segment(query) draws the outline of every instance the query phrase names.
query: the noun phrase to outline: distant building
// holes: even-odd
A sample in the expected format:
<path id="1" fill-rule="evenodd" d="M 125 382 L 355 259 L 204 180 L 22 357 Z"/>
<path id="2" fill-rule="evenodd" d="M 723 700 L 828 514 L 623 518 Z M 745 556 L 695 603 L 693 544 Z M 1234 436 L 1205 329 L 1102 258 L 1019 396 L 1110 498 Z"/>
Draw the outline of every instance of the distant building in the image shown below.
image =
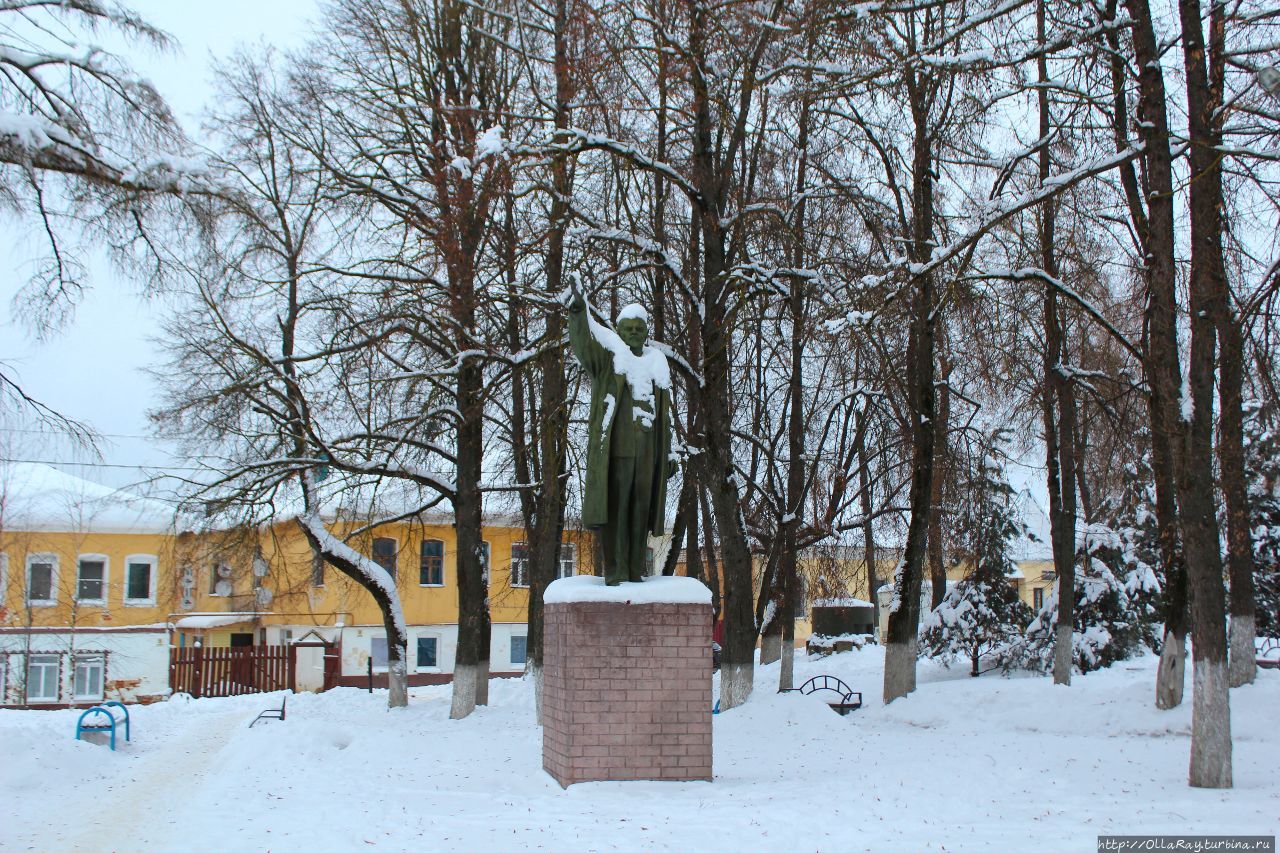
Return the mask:
<path id="1" fill-rule="evenodd" d="M 297 686 L 301 689 L 366 684 L 371 667 L 376 682 L 385 683 L 387 651 L 381 615 L 367 591 L 331 567 L 314 561 L 308 544 L 292 521 L 259 528 L 193 532 L 176 530 L 175 511 L 166 504 L 97 485 L 43 465 L 15 464 L 0 468 L 0 703 L 12 707 L 57 707 L 89 705 L 106 698 L 146 702 L 169 694 L 170 649 L 298 645 Z M 394 575 L 410 631 L 408 655 L 410 685 L 450 682 L 457 641 L 456 541 L 450 516 L 440 514 L 378 526 L 350 542 Z M 513 518 L 492 518 L 483 529 L 492 628 L 491 673 L 513 676 L 524 672 L 527 649 L 528 557 L 522 526 Z M 583 531 L 566 530 L 557 570 L 560 576 L 594 572 L 590 536 Z M 357 527 L 358 519 L 329 518 L 329 528 L 340 535 Z"/>

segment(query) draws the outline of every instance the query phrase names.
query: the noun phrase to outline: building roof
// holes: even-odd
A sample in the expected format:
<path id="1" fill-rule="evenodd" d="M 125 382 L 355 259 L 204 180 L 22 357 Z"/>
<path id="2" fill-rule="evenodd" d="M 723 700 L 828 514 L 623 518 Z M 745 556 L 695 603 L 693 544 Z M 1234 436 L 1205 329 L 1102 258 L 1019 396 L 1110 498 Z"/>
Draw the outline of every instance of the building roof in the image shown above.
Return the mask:
<path id="1" fill-rule="evenodd" d="M 174 524 L 174 510 L 164 503 L 86 480 L 41 463 L 13 462 L 0 465 L 0 526 L 12 530 L 43 531 L 89 531 L 111 533 L 170 533 Z"/>
<path id="2" fill-rule="evenodd" d="M 200 630 L 224 627 L 258 619 L 263 616 L 273 615 L 268 613 L 244 612 L 231 612 L 227 613 L 201 614 L 187 615 L 177 620 L 174 624 L 174 628 L 189 630 Z"/>

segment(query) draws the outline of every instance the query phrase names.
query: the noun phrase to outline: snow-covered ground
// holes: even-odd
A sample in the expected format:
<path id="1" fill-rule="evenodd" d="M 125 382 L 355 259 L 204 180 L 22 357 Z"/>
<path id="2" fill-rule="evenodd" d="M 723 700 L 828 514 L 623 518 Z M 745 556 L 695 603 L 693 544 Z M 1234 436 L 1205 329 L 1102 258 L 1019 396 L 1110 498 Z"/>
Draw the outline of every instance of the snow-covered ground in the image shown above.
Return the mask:
<path id="1" fill-rule="evenodd" d="M 1236 788 L 1226 791 L 1192 790 L 1185 785 L 1191 704 L 1163 713 L 1153 708 L 1154 658 L 1125 663 L 1058 688 L 1042 677 L 977 678 L 922 662 L 918 692 L 886 708 L 878 702 L 883 652 L 872 647 L 822 659 L 797 659 L 797 679 L 830 672 L 863 691 L 868 706 L 844 718 L 814 697 L 776 694 L 777 664 L 757 670 L 757 691 L 745 706 L 714 718 L 714 783 L 592 783 L 563 790 L 541 770 L 541 733 L 532 720 L 532 686 L 525 681 L 494 681 L 490 705 L 463 721 L 448 721 L 449 687 L 415 689 L 409 709 L 388 713 L 384 694 L 347 689 L 290 697 L 287 721 L 246 726 L 259 710 L 280 703 L 278 695 L 165 703 L 134 709 L 134 740 L 117 751 L 72 740 L 76 712 L 0 711 L 0 849 L 197 851 L 489 850 L 1087 850 L 1099 834 L 1280 834 L 1280 671 L 1261 671 L 1257 684 L 1232 691 Z"/>

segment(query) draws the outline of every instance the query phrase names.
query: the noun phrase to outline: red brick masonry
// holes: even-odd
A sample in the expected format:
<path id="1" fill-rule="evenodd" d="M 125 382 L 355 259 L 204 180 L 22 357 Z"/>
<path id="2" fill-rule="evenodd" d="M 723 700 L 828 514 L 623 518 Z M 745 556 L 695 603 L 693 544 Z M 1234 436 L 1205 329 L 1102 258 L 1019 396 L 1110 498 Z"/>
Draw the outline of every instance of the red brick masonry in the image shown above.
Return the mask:
<path id="1" fill-rule="evenodd" d="M 543 752 L 544 769 L 564 787 L 577 782 L 612 780 L 712 780 L 711 652 L 711 608 L 706 604 L 576 602 L 547 604 L 544 617 Z"/>

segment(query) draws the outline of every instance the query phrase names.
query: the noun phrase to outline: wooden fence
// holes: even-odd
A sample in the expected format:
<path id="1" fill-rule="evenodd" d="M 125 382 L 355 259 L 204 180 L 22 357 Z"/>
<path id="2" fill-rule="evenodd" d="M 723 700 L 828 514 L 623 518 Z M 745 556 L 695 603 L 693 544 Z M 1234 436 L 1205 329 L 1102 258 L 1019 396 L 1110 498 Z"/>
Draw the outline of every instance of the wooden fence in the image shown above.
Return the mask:
<path id="1" fill-rule="evenodd" d="M 296 652 L 291 646 L 260 646 L 215 648 L 211 647 L 192 647 L 174 648 L 170 650 L 170 687 L 175 692 L 185 692 L 194 697 L 221 697 L 287 689 L 293 690 Z"/>

